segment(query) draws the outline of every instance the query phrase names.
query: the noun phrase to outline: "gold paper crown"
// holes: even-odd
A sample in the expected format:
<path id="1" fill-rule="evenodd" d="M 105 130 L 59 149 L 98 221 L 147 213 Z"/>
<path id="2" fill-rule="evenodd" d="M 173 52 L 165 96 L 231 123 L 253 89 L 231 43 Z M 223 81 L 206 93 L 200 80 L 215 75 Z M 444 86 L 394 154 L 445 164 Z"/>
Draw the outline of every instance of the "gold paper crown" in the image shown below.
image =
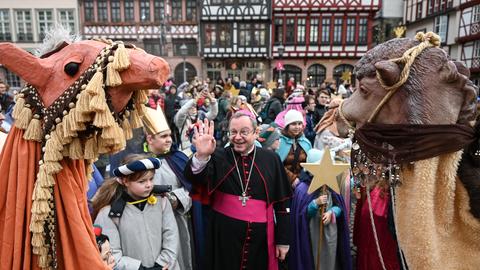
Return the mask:
<path id="1" fill-rule="evenodd" d="M 164 114 L 161 108 L 159 107 L 158 106 L 156 110 L 148 107 L 146 107 L 146 111 L 143 117 L 142 118 L 147 134 L 152 135 L 154 135 L 164 131 L 170 130 L 170 129 Z"/>

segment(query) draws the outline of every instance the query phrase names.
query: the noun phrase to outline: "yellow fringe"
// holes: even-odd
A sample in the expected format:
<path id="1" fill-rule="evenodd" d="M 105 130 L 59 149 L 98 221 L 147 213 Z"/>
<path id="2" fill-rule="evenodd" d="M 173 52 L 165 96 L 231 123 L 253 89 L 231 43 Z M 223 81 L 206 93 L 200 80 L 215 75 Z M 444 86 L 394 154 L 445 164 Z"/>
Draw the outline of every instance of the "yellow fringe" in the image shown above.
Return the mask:
<path id="1" fill-rule="evenodd" d="M 122 127 L 124 134 L 124 136 L 126 140 L 131 140 L 129 139 L 133 138 L 133 132 L 129 121 L 127 117 L 125 117 L 122 122 Z"/>
<path id="2" fill-rule="evenodd" d="M 116 123 L 114 118 L 109 110 L 107 110 L 105 111 L 96 113 L 93 121 L 93 125 L 100 128 L 104 128 L 106 127 L 115 125 Z"/>
<path id="3" fill-rule="evenodd" d="M 63 148 L 63 146 L 61 142 L 57 132 L 51 132 L 50 134 L 50 138 L 46 141 L 45 148 L 46 146 L 46 151 L 50 150 L 54 150 L 61 151 Z"/>
<path id="4" fill-rule="evenodd" d="M 118 136 L 118 135 L 114 126 L 109 126 L 104 128 L 103 129 L 101 135 L 102 138 L 105 139 L 110 139 L 115 140 L 116 136 Z"/>
<path id="5" fill-rule="evenodd" d="M 130 115 L 131 115 L 131 125 L 133 129 L 134 129 L 138 128 L 143 127 L 143 122 L 142 122 L 138 113 L 137 110 L 133 110 Z"/>
<path id="6" fill-rule="evenodd" d="M 62 160 L 63 159 L 63 155 L 61 151 L 62 150 L 57 150 L 49 149 L 47 148 L 44 155 L 44 161 L 53 161 L 53 162 Z"/>
<path id="7" fill-rule="evenodd" d="M 116 70 L 121 71 L 127 69 L 130 65 L 129 57 L 128 52 L 124 45 L 120 43 L 115 51 L 114 55 L 113 66 Z"/>
<path id="8" fill-rule="evenodd" d="M 17 120 L 16 118 L 15 125 L 16 127 L 24 130 L 27 129 L 29 124 L 32 119 L 32 111 L 31 109 L 27 107 L 23 107 L 23 108 L 19 114 Z"/>
<path id="9" fill-rule="evenodd" d="M 97 95 L 93 96 L 90 101 L 90 109 L 92 109 L 97 112 L 102 112 L 107 110 L 108 108 L 106 101 L 105 94 L 103 91 Z"/>
<path id="10" fill-rule="evenodd" d="M 93 159 L 97 158 L 98 154 L 98 150 L 96 140 L 96 135 L 92 136 L 93 137 L 88 138 L 85 144 L 85 149 L 84 158 L 87 159 Z"/>
<path id="11" fill-rule="evenodd" d="M 31 140 L 39 142 L 41 142 L 43 138 L 43 131 L 41 123 L 42 122 L 38 119 L 35 118 L 31 120 L 23 136 L 24 139 L 27 140 Z"/>
<path id="12" fill-rule="evenodd" d="M 83 159 L 83 150 L 81 142 L 79 138 L 73 138 L 72 142 L 69 145 L 69 157 L 72 159 Z"/>
<path id="13" fill-rule="evenodd" d="M 64 117 L 63 122 L 63 133 L 64 137 L 71 137 L 69 138 L 77 137 L 77 133 L 73 127 L 72 126 L 76 125 L 72 122 L 76 120 L 71 121 L 69 118 L 70 117 Z"/>
<path id="14" fill-rule="evenodd" d="M 114 87 L 122 84 L 121 76 L 120 75 L 118 71 L 113 67 L 113 63 L 108 63 L 107 66 L 107 72 L 106 83 L 104 83 L 108 86 Z"/>
<path id="15" fill-rule="evenodd" d="M 103 74 L 102 72 L 97 70 L 97 71 L 89 82 L 86 88 L 87 93 L 93 96 L 96 95 L 101 94 L 99 93 L 104 92 L 103 85 Z"/>
<path id="16" fill-rule="evenodd" d="M 21 112 L 25 104 L 25 99 L 17 95 L 18 97 L 15 104 L 12 114 L 12 115 L 15 120 L 19 118 Z"/>

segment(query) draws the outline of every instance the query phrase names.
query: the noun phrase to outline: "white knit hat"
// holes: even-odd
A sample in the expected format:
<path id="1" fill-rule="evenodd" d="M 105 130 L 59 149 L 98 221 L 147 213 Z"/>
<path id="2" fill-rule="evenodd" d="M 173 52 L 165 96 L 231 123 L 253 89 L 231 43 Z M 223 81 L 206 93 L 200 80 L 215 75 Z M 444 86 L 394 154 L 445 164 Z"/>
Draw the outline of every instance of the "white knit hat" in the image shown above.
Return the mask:
<path id="1" fill-rule="evenodd" d="M 290 124 L 294 122 L 302 122 L 303 124 L 304 119 L 302 113 L 299 111 L 292 109 L 287 112 L 284 117 L 284 126 L 286 127 Z"/>

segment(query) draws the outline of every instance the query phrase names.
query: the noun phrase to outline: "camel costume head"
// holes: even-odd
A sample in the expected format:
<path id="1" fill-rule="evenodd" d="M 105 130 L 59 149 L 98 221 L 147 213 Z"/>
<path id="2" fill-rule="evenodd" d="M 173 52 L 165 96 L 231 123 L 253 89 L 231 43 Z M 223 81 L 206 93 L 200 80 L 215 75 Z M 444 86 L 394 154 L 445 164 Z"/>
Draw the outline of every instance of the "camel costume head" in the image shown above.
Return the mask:
<path id="1" fill-rule="evenodd" d="M 14 110 L 15 126 L 10 133 L 1 156 L 0 171 L 2 175 L 0 182 L 0 193 L 7 195 L 0 200 L 0 256 L 2 260 L 2 269 L 101 269 L 105 268 L 97 254 L 85 194 L 92 162 L 102 153 L 113 153 L 123 149 L 127 139 L 132 137 L 132 128 L 140 127 L 146 99 L 145 89 L 159 88 L 169 75 L 169 66 L 163 59 L 148 54 L 134 46 L 108 40 L 90 40 L 71 43 L 63 42 L 39 58 L 9 43 L 0 43 L 0 63 L 25 80 L 27 84 L 17 96 Z"/>
<path id="2" fill-rule="evenodd" d="M 379 45 L 368 52 L 356 65 L 355 70 L 359 83 L 354 94 L 343 102 L 337 112 L 337 123 L 340 133 L 353 135 L 354 141 L 352 152 L 352 171 L 358 184 L 369 186 L 380 181 L 388 181 L 394 196 L 394 217 L 399 245 L 405 256 L 405 261 L 410 269 L 476 269 L 480 263 L 480 177 L 478 150 L 478 127 L 475 123 L 477 89 L 469 79 L 469 70 L 460 62 L 451 60 L 445 51 L 439 48 L 440 41 L 438 36 L 432 33 L 418 33 L 415 39 L 395 39 Z"/>

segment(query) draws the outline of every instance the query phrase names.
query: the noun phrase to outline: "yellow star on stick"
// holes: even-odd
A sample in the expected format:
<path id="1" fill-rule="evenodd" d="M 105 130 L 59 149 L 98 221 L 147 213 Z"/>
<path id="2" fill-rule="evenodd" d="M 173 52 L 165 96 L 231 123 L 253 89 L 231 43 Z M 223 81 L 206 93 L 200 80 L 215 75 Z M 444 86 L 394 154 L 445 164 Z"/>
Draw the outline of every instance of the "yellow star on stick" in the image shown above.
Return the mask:
<path id="1" fill-rule="evenodd" d="M 330 151 L 328 148 L 324 148 L 324 153 L 322 159 L 320 163 L 301 163 L 301 166 L 311 173 L 313 175 L 313 179 L 309 187 L 308 192 L 310 194 L 316 190 L 324 185 L 326 185 L 336 192 L 340 194 L 338 183 L 336 177 L 343 172 L 349 169 L 350 165 L 346 163 L 334 164 L 332 161 Z"/>

